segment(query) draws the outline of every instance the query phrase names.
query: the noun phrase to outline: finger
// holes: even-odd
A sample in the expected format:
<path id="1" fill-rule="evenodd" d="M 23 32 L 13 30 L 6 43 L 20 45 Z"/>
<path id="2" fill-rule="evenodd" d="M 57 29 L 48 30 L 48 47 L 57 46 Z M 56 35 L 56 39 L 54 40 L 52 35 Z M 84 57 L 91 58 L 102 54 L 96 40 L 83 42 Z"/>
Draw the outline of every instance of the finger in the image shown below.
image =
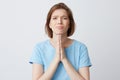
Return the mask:
<path id="1" fill-rule="evenodd" d="M 61 54 L 60 50 L 61 52 L 60 43 L 60 39 L 59 42 L 59 51 Z"/>

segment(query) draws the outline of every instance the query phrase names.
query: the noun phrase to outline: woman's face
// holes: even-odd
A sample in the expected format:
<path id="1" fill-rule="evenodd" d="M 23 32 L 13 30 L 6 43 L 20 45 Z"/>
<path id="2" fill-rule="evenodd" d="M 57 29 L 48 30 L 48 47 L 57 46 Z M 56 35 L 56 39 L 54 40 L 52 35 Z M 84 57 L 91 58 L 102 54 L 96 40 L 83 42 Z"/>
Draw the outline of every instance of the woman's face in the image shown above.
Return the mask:
<path id="1" fill-rule="evenodd" d="M 52 13 L 49 25 L 53 32 L 53 34 L 60 35 L 62 35 L 67 34 L 67 33 L 69 26 L 70 21 L 69 20 L 68 15 L 66 11 L 67 10 L 62 9 L 58 9 L 56 10 Z"/>

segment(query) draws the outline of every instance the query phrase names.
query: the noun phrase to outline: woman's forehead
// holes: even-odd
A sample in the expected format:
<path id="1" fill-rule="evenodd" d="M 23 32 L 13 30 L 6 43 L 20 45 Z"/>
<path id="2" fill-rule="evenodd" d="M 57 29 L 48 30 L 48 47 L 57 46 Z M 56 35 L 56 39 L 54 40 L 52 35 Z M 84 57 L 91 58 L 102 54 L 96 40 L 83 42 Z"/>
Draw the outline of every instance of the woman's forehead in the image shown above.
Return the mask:
<path id="1" fill-rule="evenodd" d="M 53 11 L 52 16 L 68 16 L 67 11 L 64 9 L 55 9 L 57 10 Z"/>

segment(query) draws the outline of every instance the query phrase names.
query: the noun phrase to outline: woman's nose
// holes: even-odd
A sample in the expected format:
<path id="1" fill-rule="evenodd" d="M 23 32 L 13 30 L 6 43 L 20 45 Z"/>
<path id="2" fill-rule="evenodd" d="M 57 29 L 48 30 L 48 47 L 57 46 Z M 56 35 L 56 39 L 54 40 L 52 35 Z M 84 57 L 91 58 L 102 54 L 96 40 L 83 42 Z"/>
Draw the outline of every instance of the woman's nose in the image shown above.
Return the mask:
<path id="1" fill-rule="evenodd" d="M 58 20 L 59 25 L 60 24 L 62 23 L 62 19 L 60 17 Z"/>

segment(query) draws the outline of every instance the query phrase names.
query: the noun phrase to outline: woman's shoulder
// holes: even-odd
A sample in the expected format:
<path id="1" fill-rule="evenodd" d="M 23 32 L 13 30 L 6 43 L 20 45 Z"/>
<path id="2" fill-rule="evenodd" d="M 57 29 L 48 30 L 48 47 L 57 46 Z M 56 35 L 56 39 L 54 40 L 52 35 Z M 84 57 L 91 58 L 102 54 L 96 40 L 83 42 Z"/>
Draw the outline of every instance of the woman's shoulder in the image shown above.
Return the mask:
<path id="1" fill-rule="evenodd" d="M 86 44 L 78 40 L 73 39 L 74 43 L 74 45 L 78 47 L 82 47 L 86 48 L 87 47 Z"/>

